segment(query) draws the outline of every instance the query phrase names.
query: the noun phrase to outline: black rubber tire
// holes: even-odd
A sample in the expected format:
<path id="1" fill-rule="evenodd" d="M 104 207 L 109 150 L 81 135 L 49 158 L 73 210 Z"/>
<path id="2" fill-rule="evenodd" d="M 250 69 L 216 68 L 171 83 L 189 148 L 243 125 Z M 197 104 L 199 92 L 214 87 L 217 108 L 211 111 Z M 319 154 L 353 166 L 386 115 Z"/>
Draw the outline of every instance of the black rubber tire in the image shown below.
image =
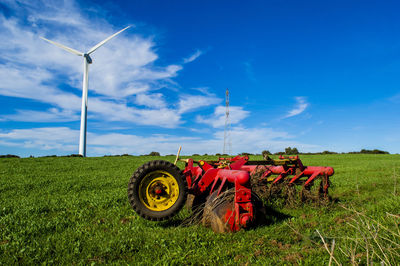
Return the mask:
<path id="1" fill-rule="evenodd" d="M 183 175 L 181 170 L 175 165 L 170 162 L 162 160 L 155 160 L 146 163 L 139 167 L 133 174 L 129 182 L 128 187 L 128 198 L 131 205 L 134 210 L 142 217 L 148 220 L 155 221 L 167 220 L 174 216 L 178 212 L 182 209 L 186 201 L 188 192 L 187 191 L 187 183 L 186 179 Z M 145 176 L 150 173 L 157 170 L 162 170 L 167 172 L 171 174 L 176 180 L 178 184 L 179 188 L 179 195 L 177 200 L 169 209 L 162 211 L 154 211 L 149 209 L 140 201 L 139 196 L 139 185 Z"/>

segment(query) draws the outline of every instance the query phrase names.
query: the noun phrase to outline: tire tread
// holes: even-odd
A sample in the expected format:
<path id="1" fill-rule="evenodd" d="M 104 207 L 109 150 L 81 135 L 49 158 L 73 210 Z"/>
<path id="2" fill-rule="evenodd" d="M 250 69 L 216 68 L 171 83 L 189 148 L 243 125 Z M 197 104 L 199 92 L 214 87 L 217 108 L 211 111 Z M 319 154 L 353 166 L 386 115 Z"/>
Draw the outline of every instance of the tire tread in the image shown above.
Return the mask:
<path id="1" fill-rule="evenodd" d="M 132 175 L 128 184 L 128 198 L 131 205 L 135 212 L 139 215 L 145 219 L 153 221 L 160 221 L 169 219 L 176 215 L 182 208 L 186 201 L 187 195 L 187 183 L 186 179 L 179 168 L 175 165 L 168 161 L 162 160 L 154 160 L 144 164 L 137 169 Z M 137 189 L 142 179 L 149 173 L 158 170 L 163 170 L 168 172 L 175 177 L 179 185 L 180 193 L 176 203 L 170 208 L 164 211 L 160 212 L 152 211 L 148 209 L 139 201 L 138 196 Z"/>

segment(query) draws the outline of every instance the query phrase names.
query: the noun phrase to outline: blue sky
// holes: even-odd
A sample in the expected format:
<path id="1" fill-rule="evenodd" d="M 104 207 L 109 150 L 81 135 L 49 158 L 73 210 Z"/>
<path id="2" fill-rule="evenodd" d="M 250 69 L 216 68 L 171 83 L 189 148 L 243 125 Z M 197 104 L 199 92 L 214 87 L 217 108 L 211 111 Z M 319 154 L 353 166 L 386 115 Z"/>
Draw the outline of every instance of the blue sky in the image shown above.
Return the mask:
<path id="1" fill-rule="evenodd" d="M 394 153 L 400 153 L 399 115 L 400 93 L 400 21 L 398 17 L 399 4 L 394 1 L 250 1 L 87 1 L 14 1 L 4 0 L 0 5 L 0 154 L 16 154 L 21 156 L 64 155 L 78 152 L 82 78 L 82 59 L 40 40 L 40 36 L 62 43 L 80 51 L 85 51 L 108 36 L 128 25 L 133 26 L 96 51 L 89 72 L 88 137 L 88 156 L 129 153 L 135 155 L 158 151 L 162 154 L 174 154 L 179 146 L 183 144 L 183 154 L 222 152 L 224 129 L 224 96 L 226 87 L 230 89 L 232 153 L 248 152 L 259 153 L 265 149 L 276 153 L 291 145 L 306 153 L 327 150 L 343 152 L 377 148 Z"/>

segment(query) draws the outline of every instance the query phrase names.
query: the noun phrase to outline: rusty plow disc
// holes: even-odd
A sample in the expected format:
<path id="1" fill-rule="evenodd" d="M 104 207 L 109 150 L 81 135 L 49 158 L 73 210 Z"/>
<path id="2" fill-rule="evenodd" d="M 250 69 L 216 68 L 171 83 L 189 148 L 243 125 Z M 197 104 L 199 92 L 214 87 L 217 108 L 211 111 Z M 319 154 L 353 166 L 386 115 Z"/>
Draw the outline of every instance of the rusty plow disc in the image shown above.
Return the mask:
<path id="1" fill-rule="evenodd" d="M 219 233 L 223 233 L 231 231 L 228 221 L 234 218 L 234 190 L 228 190 L 217 196 L 217 190 L 209 196 L 206 201 L 204 207 L 202 221 L 202 225 L 209 227 L 215 232 Z"/>

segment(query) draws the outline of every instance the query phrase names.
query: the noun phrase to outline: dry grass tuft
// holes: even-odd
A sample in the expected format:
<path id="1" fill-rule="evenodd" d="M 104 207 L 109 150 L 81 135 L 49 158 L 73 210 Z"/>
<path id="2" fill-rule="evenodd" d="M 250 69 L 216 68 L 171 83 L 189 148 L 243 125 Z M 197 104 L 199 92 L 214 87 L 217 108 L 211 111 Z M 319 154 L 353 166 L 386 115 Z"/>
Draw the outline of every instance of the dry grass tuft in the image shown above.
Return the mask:
<path id="1" fill-rule="evenodd" d="M 375 263 L 379 263 L 382 265 L 398 265 L 400 261 L 400 231 L 399 227 L 400 221 L 400 215 L 387 213 L 383 223 L 366 215 L 365 213 L 357 211 L 354 208 L 342 207 L 354 214 L 354 217 L 346 224 L 356 232 L 356 236 L 354 237 L 341 238 L 341 245 L 336 247 L 340 253 L 341 257 L 345 259 L 344 264 L 360 265 L 361 264 L 372 265 Z M 329 245 L 324 237 L 317 231 L 325 247 L 330 256 L 330 266 L 333 260 L 336 264 L 341 265 L 334 253 L 335 249 L 335 239 L 332 239 L 332 243 Z"/>
<path id="2" fill-rule="evenodd" d="M 281 182 L 274 184 L 262 176 L 265 171 L 262 167 L 255 170 L 251 177 L 251 182 L 252 192 L 265 202 L 274 203 L 289 207 L 298 207 L 305 203 L 306 203 L 318 206 L 326 206 L 331 202 L 331 198 L 327 195 L 324 195 L 323 186 L 329 181 L 329 177 L 319 177 L 314 181 L 312 185 L 308 187 L 304 187 L 301 183 L 297 184 L 289 184 L 289 181 L 286 179 Z"/>

